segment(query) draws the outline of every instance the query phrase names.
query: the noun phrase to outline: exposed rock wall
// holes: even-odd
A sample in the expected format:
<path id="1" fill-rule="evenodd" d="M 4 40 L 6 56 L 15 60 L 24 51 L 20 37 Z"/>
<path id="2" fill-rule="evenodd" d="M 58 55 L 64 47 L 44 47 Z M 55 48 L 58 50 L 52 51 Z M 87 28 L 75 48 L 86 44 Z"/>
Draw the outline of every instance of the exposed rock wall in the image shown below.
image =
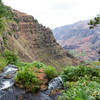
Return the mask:
<path id="1" fill-rule="evenodd" d="M 6 37 L 7 48 L 11 49 L 12 50 L 16 50 L 19 56 L 22 61 L 26 61 L 31 62 L 35 60 L 40 61 L 48 65 L 52 65 L 56 67 L 59 71 L 63 66 L 69 65 L 67 64 L 76 65 L 78 62 L 78 60 L 66 52 L 56 41 L 53 35 L 51 30 L 40 24 L 31 16 L 17 11 L 15 10 L 13 10 L 15 17 L 18 23 L 11 22 L 7 24 L 7 27 L 10 27 L 6 30 L 6 34 L 8 32 L 11 34 L 4 37 Z"/>

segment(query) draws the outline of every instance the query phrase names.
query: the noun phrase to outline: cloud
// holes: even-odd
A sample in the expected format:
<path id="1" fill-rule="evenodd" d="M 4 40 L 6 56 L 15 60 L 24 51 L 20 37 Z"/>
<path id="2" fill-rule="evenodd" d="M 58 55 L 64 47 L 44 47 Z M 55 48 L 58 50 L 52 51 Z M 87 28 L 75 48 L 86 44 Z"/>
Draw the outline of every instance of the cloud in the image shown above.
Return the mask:
<path id="1" fill-rule="evenodd" d="M 44 25 L 48 26 L 52 28 L 64 25 L 69 24 L 76 22 L 80 20 L 86 20 L 92 18 L 97 14 L 100 13 L 100 0 L 2 0 L 6 3 L 5 4 L 10 6 L 15 9 L 19 10 L 23 12 L 25 12 L 32 15 L 39 20 L 39 22 L 43 24 Z"/>
<path id="2" fill-rule="evenodd" d="M 71 2 L 63 2 L 59 1 L 61 2 L 54 3 L 51 8 L 51 9 L 58 10 L 63 10 L 68 9 L 66 10 L 73 8 L 75 5 L 75 3 Z"/>

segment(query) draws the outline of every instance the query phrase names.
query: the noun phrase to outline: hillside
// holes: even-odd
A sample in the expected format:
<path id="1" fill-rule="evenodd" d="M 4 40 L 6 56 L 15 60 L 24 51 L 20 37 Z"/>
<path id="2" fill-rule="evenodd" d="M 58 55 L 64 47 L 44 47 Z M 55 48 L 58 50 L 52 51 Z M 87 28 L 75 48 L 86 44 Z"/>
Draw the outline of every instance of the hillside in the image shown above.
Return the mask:
<path id="1" fill-rule="evenodd" d="M 100 54 L 99 56 L 98 51 L 100 51 L 100 28 L 95 28 L 90 30 L 88 24 L 89 21 L 87 20 L 85 21 L 80 21 L 76 23 L 70 25 L 66 25 L 61 27 L 59 27 L 53 30 L 54 35 L 56 38 L 58 42 L 59 43 L 67 50 L 69 50 L 69 52 L 82 59 L 92 61 L 100 58 Z"/>
<path id="2" fill-rule="evenodd" d="M 18 55 L 21 61 L 27 62 L 38 61 L 42 62 L 47 65 L 51 65 L 56 67 L 59 71 L 61 68 L 62 67 L 68 65 L 76 65 L 78 62 L 78 60 L 65 51 L 56 41 L 56 40 L 53 35 L 51 30 L 40 24 L 38 22 L 35 18 L 30 15 L 28 15 L 12 9 L 11 12 L 13 13 L 13 17 L 9 18 L 7 17 L 2 17 L 2 21 L 5 28 L 1 33 L 2 35 L 0 37 L 0 50 L 1 52 L 5 50 L 3 49 L 9 49 L 9 50 L 17 52 Z"/>

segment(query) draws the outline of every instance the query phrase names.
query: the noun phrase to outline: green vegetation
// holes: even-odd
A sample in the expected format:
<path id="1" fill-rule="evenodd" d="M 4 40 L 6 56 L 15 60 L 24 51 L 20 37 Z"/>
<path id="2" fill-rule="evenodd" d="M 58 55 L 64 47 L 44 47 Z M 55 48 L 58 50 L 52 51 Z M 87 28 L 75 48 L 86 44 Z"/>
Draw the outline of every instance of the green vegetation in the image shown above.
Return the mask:
<path id="1" fill-rule="evenodd" d="M 65 83 L 64 85 L 68 87 L 67 90 L 64 91 L 63 96 L 59 97 L 59 100 L 67 100 L 65 99 L 70 100 L 100 100 L 100 69 L 92 68 L 94 67 L 80 66 L 75 67 L 73 66 L 69 66 L 68 68 L 67 66 L 61 74 L 62 77 Z"/>
<path id="2" fill-rule="evenodd" d="M 100 61 L 96 61 L 92 63 L 95 65 L 100 66 Z"/>
<path id="3" fill-rule="evenodd" d="M 16 64 L 18 61 L 18 56 L 13 52 L 9 50 L 5 50 L 3 53 L 3 56 L 6 60 L 8 65 L 9 64 Z"/>
<path id="4" fill-rule="evenodd" d="M 18 68 L 22 68 L 26 66 L 27 67 L 33 67 L 33 66 L 37 68 L 45 68 L 47 66 L 42 63 L 35 61 L 31 63 L 25 62 L 19 62 L 19 60 L 16 64 L 17 67 L 18 65 Z"/>
<path id="5" fill-rule="evenodd" d="M 57 72 L 55 68 L 50 66 L 49 66 L 45 68 L 45 73 L 47 76 L 49 80 L 50 80 L 57 76 Z"/>
<path id="6" fill-rule="evenodd" d="M 2 34 L 3 30 L 4 32 L 5 26 L 3 21 L 4 19 L 8 19 L 12 20 L 13 18 L 13 13 L 11 11 L 10 7 L 5 6 L 2 2 L 1 0 L 0 1 L 0 34 Z"/>
<path id="7" fill-rule="evenodd" d="M 95 27 L 99 24 L 100 24 L 100 15 L 96 15 L 98 16 L 96 17 L 92 20 L 89 20 L 91 21 L 87 24 L 90 25 L 90 29 L 94 28 Z"/>
<path id="8" fill-rule="evenodd" d="M 0 52 L 1 53 L 0 56 L 0 73 L 4 67 L 8 64 L 16 64 L 18 61 L 18 57 L 15 52 L 7 50 L 3 50 L 5 51 Z"/>
<path id="9" fill-rule="evenodd" d="M 0 73 L 2 71 L 7 64 L 7 62 L 5 58 L 0 56 Z"/>
<path id="10" fill-rule="evenodd" d="M 71 66 L 67 66 L 60 74 L 64 81 L 64 86 L 68 88 L 65 90 L 64 91 L 63 96 L 61 96 L 60 95 L 59 100 L 95 100 L 100 100 L 100 69 L 94 68 L 95 67 L 79 66 L 75 66 L 77 67 Z M 15 79 L 17 87 L 18 86 L 24 88 L 29 91 L 34 92 L 35 92 L 40 89 L 40 85 L 41 83 L 36 74 L 36 71 L 40 69 L 42 69 L 42 70 L 46 75 L 48 79 L 49 80 L 50 80 L 56 77 L 57 75 L 56 69 L 55 68 L 51 66 L 47 66 L 42 63 L 36 61 L 31 63 L 24 62 L 20 62 L 17 55 L 14 51 L 6 50 L 5 50 L 1 52 L 0 57 L 0 71 L 2 71 L 4 67 L 8 64 L 13 64 L 17 66 L 18 68 L 18 70 L 17 75 Z M 10 8 L 4 5 L 3 4 L 1 0 L 0 1 L 0 33 L 2 36 L 4 44 L 6 45 L 6 39 L 2 34 L 5 29 L 5 23 L 3 22 L 8 22 L 13 20 L 17 23 L 20 21 L 16 18 L 13 18 L 13 13 L 12 13 Z M 90 21 L 90 25 L 96 26 L 96 24 L 100 24 L 97 22 L 99 21 L 99 17 L 94 19 L 96 20 L 94 21 Z M 12 30 L 12 31 L 9 30 L 8 34 L 11 35 L 12 35 L 13 32 L 16 32 L 16 30 Z M 84 56 L 84 53 L 80 54 L 77 53 L 76 57 L 77 56 Z M 95 62 L 94 65 L 99 65 L 100 63 L 100 62 Z M 38 21 L 36 19 L 32 20 L 36 23 L 38 23 Z"/>
<path id="11" fill-rule="evenodd" d="M 20 69 L 17 74 L 16 81 L 19 85 L 23 85 L 23 88 L 29 89 L 28 90 L 33 92 L 37 91 L 40 87 L 39 86 L 40 83 L 34 72 L 34 71 L 31 70 L 31 67 L 27 68 L 29 67 L 25 67 L 21 69 Z"/>
<path id="12" fill-rule="evenodd" d="M 36 19 L 34 19 L 33 22 L 38 23 L 38 20 Z"/>
<path id="13" fill-rule="evenodd" d="M 100 100 L 100 69 L 95 68 L 93 67 L 89 67 L 80 65 L 78 66 L 67 66 L 60 74 L 64 81 L 64 86 L 68 89 L 64 90 L 64 92 L 62 96 L 60 96 L 58 100 L 91 100 Z M 43 63 L 37 62 L 36 61 L 31 63 L 20 62 L 17 57 L 16 53 L 13 52 L 8 50 L 5 50 L 0 56 L 0 71 L 8 64 L 16 64 L 14 65 L 18 66 L 19 72 L 18 70 L 17 75 L 15 79 L 16 81 L 16 85 L 22 88 L 24 88 L 28 91 L 33 92 L 33 93 L 39 90 L 41 85 L 41 82 L 37 76 L 37 70 L 41 70 L 42 68 L 43 73 L 47 75 L 48 80 L 52 80 L 51 79 L 56 77 L 57 75 L 56 69 L 53 67 L 44 65 Z"/>
<path id="14" fill-rule="evenodd" d="M 16 65 L 18 66 L 19 70 L 17 74 L 17 76 L 15 80 L 16 80 L 16 84 L 20 87 L 21 86 L 27 90 L 33 92 L 35 92 L 40 89 L 40 87 L 41 81 L 39 81 L 36 75 L 37 75 L 36 72 L 37 74 L 37 70 L 42 69 L 43 71 L 46 75 L 49 80 L 55 77 L 56 77 L 57 74 L 56 69 L 50 66 L 47 66 L 42 63 L 38 62 L 37 63 L 36 61 L 31 63 L 17 62 Z"/>

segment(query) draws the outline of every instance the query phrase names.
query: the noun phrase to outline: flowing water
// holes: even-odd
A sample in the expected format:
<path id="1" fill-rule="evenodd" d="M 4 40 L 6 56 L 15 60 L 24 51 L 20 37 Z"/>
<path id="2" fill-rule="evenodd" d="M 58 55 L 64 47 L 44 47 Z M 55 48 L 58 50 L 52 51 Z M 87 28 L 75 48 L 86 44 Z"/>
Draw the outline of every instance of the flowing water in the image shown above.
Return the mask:
<path id="1" fill-rule="evenodd" d="M 59 94 L 54 96 L 51 96 L 50 93 L 51 90 L 59 89 L 63 88 L 63 82 L 61 78 L 62 77 L 57 77 L 50 81 L 48 85 L 48 90 L 44 91 L 41 91 L 35 94 L 30 93 L 26 93 L 24 89 L 21 89 L 15 86 L 14 85 L 14 79 L 16 75 L 17 70 L 18 70 L 16 66 L 14 65 L 9 65 L 7 66 L 6 66 L 4 70 L 0 75 L 0 100 L 57 100 L 58 96 L 59 96 Z"/>

